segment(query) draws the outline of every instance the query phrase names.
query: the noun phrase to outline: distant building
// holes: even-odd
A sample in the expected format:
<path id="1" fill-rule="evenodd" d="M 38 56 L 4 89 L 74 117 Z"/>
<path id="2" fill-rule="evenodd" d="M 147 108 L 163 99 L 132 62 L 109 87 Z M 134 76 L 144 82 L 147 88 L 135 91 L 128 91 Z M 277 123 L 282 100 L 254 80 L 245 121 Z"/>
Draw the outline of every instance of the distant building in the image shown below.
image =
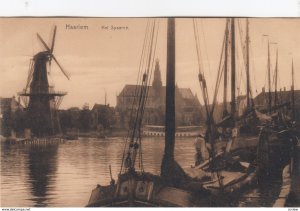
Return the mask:
<path id="1" fill-rule="evenodd" d="M 153 79 L 152 86 L 149 86 L 148 89 L 147 101 L 145 107 L 144 120 L 143 118 L 144 124 L 163 125 L 165 116 L 165 109 L 166 87 L 162 85 L 160 66 L 158 59 L 156 62 Z M 193 94 L 190 88 L 179 88 L 176 84 L 175 95 L 176 123 L 178 125 L 198 125 L 201 119 L 200 114 L 201 105 L 196 95 Z M 130 120 L 129 120 L 133 102 L 136 96 L 136 91 L 142 87 L 138 85 L 126 85 L 117 97 L 117 102 L 116 109 L 122 126 L 127 127 Z"/>
<path id="2" fill-rule="evenodd" d="M 11 98 L 0 98 L 0 130 L 1 134 L 7 136 L 11 135 L 12 130 L 19 133 L 20 132 L 24 129 L 24 125 L 22 125 L 24 120 L 23 118 L 24 112 L 23 113 L 24 108 L 20 103 L 20 102 L 16 100 L 14 96 Z"/>
<path id="3" fill-rule="evenodd" d="M 236 104 L 237 114 L 238 116 L 242 116 L 246 110 L 247 106 L 247 102 L 246 95 L 239 95 L 241 96 L 237 96 L 236 100 Z M 224 117 L 224 107 L 225 107 L 223 102 L 219 103 L 220 102 L 216 102 L 214 108 L 214 114 L 213 112 L 214 121 L 218 122 L 222 120 Z M 231 102 L 227 102 L 226 105 L 227 112 L 231 113 Z M 203 110 L 205 109 L 203 106 Z M 206 115 L 205 116 L 206 118 Z"/>
<path id="4" fill-rule="evenodd" d="M 256 109 L 260 110 L 261 111 L 267 111 L 268 109 L 269 93 L 263 88 L 261 93 L 260 93 L 253 99 Z M 283 89 L 278 91 L 278 104 L 286 104 L 285 109 L 290 116 L 291 112 L 291 104 L 292 94 L 290 90 Z M 236 101 L 238 114 L 240 116 L 243 114 L 246 109 L 247 105 L 247 100 L 245 95 L 240 95 L 242 96 L 238 96 Z M 295 90 L 295 117 L 298 122 L 300 122 L 300 90 Z M 224 107 L 223 103 L 218 103 L 215 105 L 214 116 L 215 120 L 218 121 L 222 118 L 223 111 Z M 274 107 L 275 101 L 275 92 L 271 92 L 272 107 Z M 228 111 L 230 111 L 230 104 L 228 101 L 227 106 Z"/>
<path id="5" fill-rule="evenodd" d="M 11 97 L 13 98 L 4 98 L 0 97 L 0 110 L 2 115 L 5 112 L 15 112 L 19 109 L 23 110 L 24 108 L 20 103 L 20 102 L 15 99 L 15 96 Z"/>
<path id="6" fill-rule="evenodd" d="M 115 115 L 115 110 L 114 108 L 109 106 L 109 103 L 108 105 L 98 104 L 94 104 L 94 105 L 91 111 L 91 116 L 92 120 L 91 127 L 95 130 L 100 131 L 110 129 L 114 126 L 116 120 Z"/>
<path id="7" fill-rule="evenodd" d="M 261 93 L 257 95 L 254 99 L 254 102 L 257 108 L 261 110 L 266 110 L 268 109 L 269 97 L 269 92 L 265 91 L 265 89 L 263 88 Z M 291 103 L 292 97 L 292 93 L 290 90 L 286 90 L 285 88 L 282 90 L 280 90 L 277 92 L 278 96 L 278 104 L 289 103 Z M 295 101 L 295 116 L 296 120 L 300 121 L 300 111 L 299 113 L 300 107 L 300 90 L 296 90 L 294 91 Z M 275 100 L 275 92 L 271 92 L 271 98 L 272 106 L 274 106 Z M 291 110 L 291 106 L 289 105 L 288 109 Z"/>
<path id="8" fill-rule="evenodd" d="M 261 93 L 256 96 L 254 100 L 255 104 L 259 107 L 263 108 L 267 108 L 268 104 L 269 96 L 269 92 L 265 91 L 265 89 L 263 88 Z M 285 88 L 282 90 L 280 90 L 276 93 L 278 93 L 278 103 L 291 102 L 292 97 L 292 93 L 290 90 L 286 90 Z M 294 91 L 295 95 L 295 105 L 300 105 L 300 90 L 296 90 Z M 271 92 L 272 105 L 274 105 L 275 99 L 275 92 Z"/>

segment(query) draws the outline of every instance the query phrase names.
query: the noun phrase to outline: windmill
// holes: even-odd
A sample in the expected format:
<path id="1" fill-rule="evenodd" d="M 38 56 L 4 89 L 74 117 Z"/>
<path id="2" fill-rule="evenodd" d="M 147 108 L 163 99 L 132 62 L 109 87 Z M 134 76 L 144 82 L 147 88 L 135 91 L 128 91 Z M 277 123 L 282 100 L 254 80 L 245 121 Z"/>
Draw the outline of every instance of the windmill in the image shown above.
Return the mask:
<path id="1" fill-rule="evenodd" d="M 53 86 L 49 86 L 48 75 L 48 69 L 50 69 L 52 60 L 56 63 L 59 68 L 64 75 L 69 81 L 70 78 L 67 72 L 65 71 L 57 60 L 53 53 L 55 41 L 56 33 L 56 25 L 54 28 L 51 45 L 48 46 L 41 36 L 37 32 L 37 38 L 42 44 L 46 51 L 42 51 L 33 56 L 30 62 L 28 76 L 26 85 L 23 91 L 19 95 L 23 98 L 25 103 L 27 106 L 27 119 L 28 121 L 26 126 L 30 129 L 34 136 L 38 137 L 42 137 L 54 135 L 60 132 L 60 126 L 59 121 L 58 114 L 57 110 L 63 98 L 67 93 L 65 92 L 55 92 Z"/>

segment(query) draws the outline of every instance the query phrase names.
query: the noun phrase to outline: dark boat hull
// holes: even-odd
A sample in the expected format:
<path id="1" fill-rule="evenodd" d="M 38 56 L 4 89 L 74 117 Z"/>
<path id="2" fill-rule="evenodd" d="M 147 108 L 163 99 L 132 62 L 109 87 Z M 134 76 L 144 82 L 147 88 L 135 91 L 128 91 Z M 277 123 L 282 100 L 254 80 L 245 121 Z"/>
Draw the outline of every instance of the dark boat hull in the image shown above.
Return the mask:
<path id="1" fill-rule="evenodd" d="M 99 185 L 93 190 L 87 206 L 90 207 L 155 207 L 159 206 L 168 207 L 189 207 L 194 206 L 192 198 L 192 193 L 188 191 L 181 189 L 173 187 L 163 185 L 160 179 L 160 177 L 148 174 L 149 175 L 136 175 L 138 174 L 133 175 L 127 174 L 120 177 L 117 184 L 113 184 L 106 186 L 101 186 Z"/>
<path id="2" fill-rule="evenodd" d="M 181 188 L 178 188 L 164 185 L 161 180 L 160 177 L 148 174 L 146 175 L 131 175 L 129 174 L 120 176 L 117 184 L 113 184 L 106 186 L 102 186 L 98 185 L 92 192 L 87 207 L 195 207 L 208 206 L 213 203 L 213 206 L 225 206 L 223 205 L 229 202 L 223 202 L 224 194 L 228 196 L 224 198 L 230 198 L 230 195 L 234 195 L 246 187 L 256 182 L 256 170 L 245 174 L 226 184 L 222 189 L 215 187 L 210 188 L 202 183 L 204 182 L 191 181 L 184 183 Z"/>

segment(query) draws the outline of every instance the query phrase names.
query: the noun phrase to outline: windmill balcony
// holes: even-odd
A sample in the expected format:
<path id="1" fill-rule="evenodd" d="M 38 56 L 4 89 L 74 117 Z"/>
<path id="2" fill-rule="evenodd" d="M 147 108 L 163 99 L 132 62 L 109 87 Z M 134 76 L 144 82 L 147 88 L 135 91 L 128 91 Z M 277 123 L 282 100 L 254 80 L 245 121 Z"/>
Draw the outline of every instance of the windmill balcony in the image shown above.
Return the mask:
<path id="1" fill-rule="evenodd" d="M 23 96 L 27 96 L 40 95 L 44 95 L 59 96 L 63 96 L 67 94 L 67 92 L 59 91 L 50 90 L 47 92 L 42 91 L 38 92 L 29 92 L 23 91 L 18 93 L 18 95 Z"/>

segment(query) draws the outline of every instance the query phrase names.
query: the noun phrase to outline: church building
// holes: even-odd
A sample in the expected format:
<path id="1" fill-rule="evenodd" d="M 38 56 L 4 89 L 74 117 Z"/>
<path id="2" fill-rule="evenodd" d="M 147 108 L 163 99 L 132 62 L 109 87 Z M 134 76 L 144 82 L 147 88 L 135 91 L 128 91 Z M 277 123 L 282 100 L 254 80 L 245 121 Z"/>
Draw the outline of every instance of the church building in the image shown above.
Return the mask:
<path id="1" fill-rule="evenodd" d="M 164 125 L 165 117 L 165 107 L 166 87 L 162 84 L 160 67 L 158 59 L 156 61 L 155 68 L 153 77 L 152 86 L 149 87 L 148 96 L 145 108 L 144 118 L 143 120 L 145 125 Z M 176 84 L 175 95 L 176 123 L 177 126 L 186 126 L 199 125 L 202 120 L 201 115 L 201 106 L 197 96 L 193 94 L 190 88 L 179 88 Z M 129 124 L 129 120 L 133 102 L 135 97 L 135 91 L 141 87 L 138 85 L 126 85 L 117 97 L 117 101 L 116 110 L 119 116 L 121 126 L 127 128 Z"/>

